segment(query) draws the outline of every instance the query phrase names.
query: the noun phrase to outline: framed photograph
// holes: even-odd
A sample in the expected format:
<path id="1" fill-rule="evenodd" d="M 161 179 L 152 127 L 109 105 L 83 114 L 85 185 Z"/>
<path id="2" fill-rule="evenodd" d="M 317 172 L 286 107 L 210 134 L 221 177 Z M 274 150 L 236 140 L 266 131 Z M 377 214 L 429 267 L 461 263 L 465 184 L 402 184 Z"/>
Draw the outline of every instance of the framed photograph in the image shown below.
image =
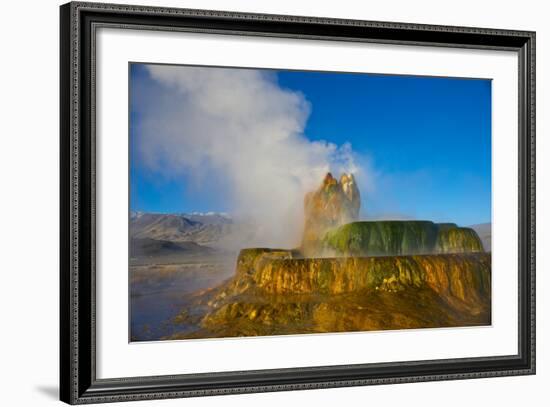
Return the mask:
<path id="1" fill-rule="evenodd" d="M 61 401 L 74 404 L 501 376 L 535 374 L 535 32 L 520 31 L 72 2 L 61 7 L 61 281 Z"/>

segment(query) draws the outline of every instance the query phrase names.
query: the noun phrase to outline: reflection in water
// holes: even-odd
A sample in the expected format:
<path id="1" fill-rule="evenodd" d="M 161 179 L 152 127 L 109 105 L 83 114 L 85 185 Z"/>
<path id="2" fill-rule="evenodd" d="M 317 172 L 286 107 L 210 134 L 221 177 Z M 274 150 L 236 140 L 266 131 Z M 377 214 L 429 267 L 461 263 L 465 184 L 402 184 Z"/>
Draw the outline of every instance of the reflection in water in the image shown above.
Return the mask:
<path id="1" fill-rule="evenodd" d="M 147 341 L 158 340 L 186 329 L 185 324 L 175 322 L 174 317 L 186 307 L 188 294 L 218 285 L 222 281 L 230 277 L 234 272 L 234 256 L 229 257 L 202 259 L 195 257 L 188 259 L 180 259 L 176 262 L 167 264 L 143 264 L 143 262 L 131 262 L 130 271 L 130 341 Z"/>

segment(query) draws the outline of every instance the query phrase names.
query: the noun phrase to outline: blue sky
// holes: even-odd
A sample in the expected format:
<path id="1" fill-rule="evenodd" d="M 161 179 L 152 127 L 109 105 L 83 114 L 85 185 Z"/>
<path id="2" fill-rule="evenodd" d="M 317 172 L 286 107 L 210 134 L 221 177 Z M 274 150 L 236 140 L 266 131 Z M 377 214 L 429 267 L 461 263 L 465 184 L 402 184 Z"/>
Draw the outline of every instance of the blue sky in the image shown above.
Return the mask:
<path id="1" fill-rule="evenodd" d="M 362 192 L 362 215 L 366 218 L 404 218 L 427 219 L 439 222 L 451 221 L 463 225 L 491 222 L 491 80 L 290 71 L 269 71 L 270 79 L 281 89 L 299 93 L 309 104 L 310 110 L 302 135 L 310 141 L 325 141 L 337 145 L 350 144 L 358 164 L 366 167 L 374 180 L 373 188 Z M 132 64 L 131 68 L 130 155 L 130 205 L 132 210 L 159 212 L 228 211 L 228 207 L 216 192 L 198 194 L 189 186 L 187 177 L 160 177 L 149 167 L 143 164 L 136 145 L 144 116 L 150 115 L 151 99 L 160 98 L 166 88 L 153 79 L 144 66 Z M 211 188 L 217 188 L 217 182 L 213 179 Z"/>

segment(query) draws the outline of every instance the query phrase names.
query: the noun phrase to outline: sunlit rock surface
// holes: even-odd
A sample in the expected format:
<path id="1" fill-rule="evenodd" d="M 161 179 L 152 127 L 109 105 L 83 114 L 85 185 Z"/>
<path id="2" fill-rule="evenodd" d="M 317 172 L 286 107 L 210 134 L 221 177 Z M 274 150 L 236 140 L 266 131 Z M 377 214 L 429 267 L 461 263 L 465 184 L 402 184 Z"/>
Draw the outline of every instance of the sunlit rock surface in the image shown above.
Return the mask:
<path id="1" fill-rule="evenodd" d="M 359 192 L 353 174 L 343 174 L 338 182 L 329 172 L 325 177 L 321 185 L 316 191 L 308 193 L 305 197 L 304 201 L 305 223 L 302 244 L 302 251 L 305 255 L 310 256 L 316 255 L 319 250 L 319 245 L 326 232 L 330 229 L 354 221 L 358 219 L 361 200 Z"/>
<path id="2" fill-rule="evenodd" d="M 188 322 L 194 323 L 195 328 L 175 335 L 171 338 L 216 337 L 351 331 L 483 325 L 490 324 L 491 280 L 491 258 L 489 253 L 471 253 L 405 256 L 331 258 L 296 258 L 297 252 L 268 249 L 245 249 L 240 254 L 235 277 L 218 288 L 201 293 L 193 298 L 193 306 L 197 313 Z"/>

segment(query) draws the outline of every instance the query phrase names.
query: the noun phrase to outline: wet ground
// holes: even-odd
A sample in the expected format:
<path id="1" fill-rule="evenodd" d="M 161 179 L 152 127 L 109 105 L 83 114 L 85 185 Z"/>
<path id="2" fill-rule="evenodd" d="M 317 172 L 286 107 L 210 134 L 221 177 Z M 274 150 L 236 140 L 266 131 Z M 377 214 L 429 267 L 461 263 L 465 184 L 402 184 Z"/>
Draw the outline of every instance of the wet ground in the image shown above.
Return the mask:
<path id="1" fill-rule="evenodd" d="M 195 256 L 181 256 L 177 258 L 147 259 L 131 259 L 130 272 L 130 341 L 149 341 L 158 340 L 183 330 L 187 327 L 174 321 L 174 317 L 186 309 L 188 295 L 197 291 L 216 286 L 233 275 L 235 264 L 235 256 L 227 255 L 201 257 Z"/>

